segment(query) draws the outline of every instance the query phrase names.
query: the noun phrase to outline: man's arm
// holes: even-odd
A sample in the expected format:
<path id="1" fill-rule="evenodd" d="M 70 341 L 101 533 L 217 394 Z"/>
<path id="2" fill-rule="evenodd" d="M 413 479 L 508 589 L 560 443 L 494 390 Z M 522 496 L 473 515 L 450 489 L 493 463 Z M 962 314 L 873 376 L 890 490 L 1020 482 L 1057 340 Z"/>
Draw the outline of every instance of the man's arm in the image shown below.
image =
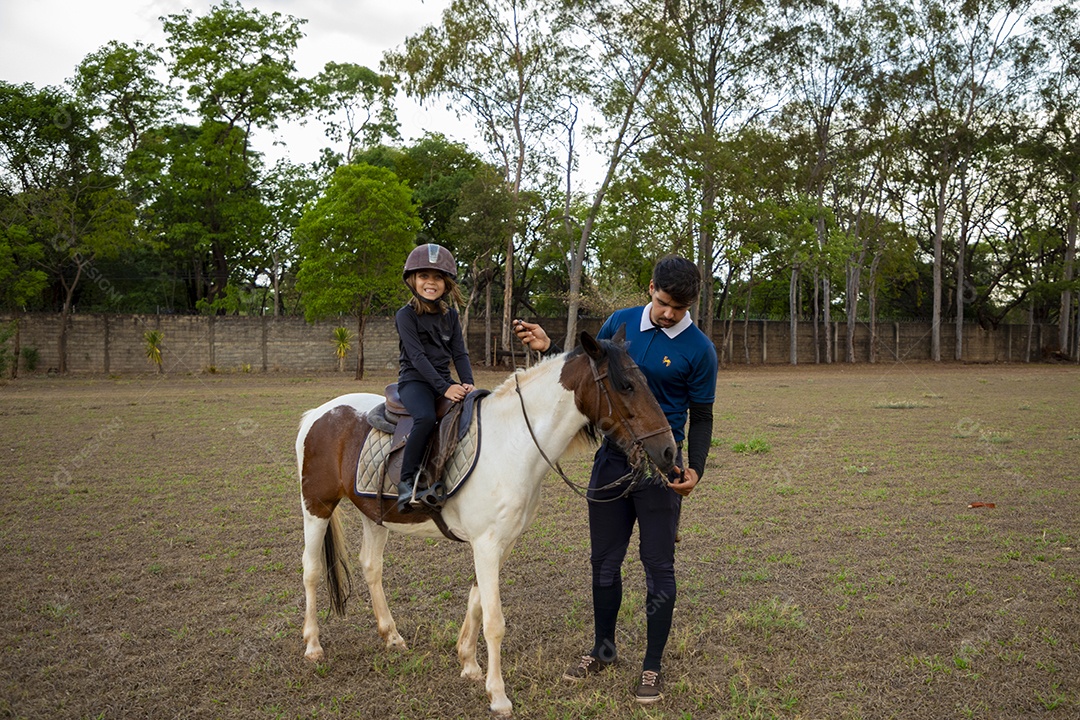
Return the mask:
<path id="1" fill-rule="evenodd" d="M 692 403 L 689 408 L 689 425 L 687 433 L 687 465 L 696 471 L 699 479 L 703 476 L 706 461 L 711 444 L 713 419 L 712 404 L 704 404 Z"/>
<path id="2" fill-rule="evenodd" d="M 669 487 L 682 496 L 689 496 L 703 474 L 706 460 L 711 443 L 713 418 L 712 404 L 691 403 L 689 410 L 689 425 L 687 433 L 687 452 L 688 466 L 681 481 L 669 483 Z"/>

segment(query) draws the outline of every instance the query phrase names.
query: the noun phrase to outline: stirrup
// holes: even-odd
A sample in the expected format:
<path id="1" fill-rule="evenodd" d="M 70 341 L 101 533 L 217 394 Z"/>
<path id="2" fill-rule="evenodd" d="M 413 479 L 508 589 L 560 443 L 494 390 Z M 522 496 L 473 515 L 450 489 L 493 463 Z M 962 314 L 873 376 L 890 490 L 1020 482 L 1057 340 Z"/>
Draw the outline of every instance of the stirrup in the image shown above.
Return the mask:
<path id="1" fill-rule="evenodd" d="M 445 502 L 445 485 L 441 481 L 437 481 L 427 488 L 417 494 L 415 499 L 432 510 L 440 510 Z"/>

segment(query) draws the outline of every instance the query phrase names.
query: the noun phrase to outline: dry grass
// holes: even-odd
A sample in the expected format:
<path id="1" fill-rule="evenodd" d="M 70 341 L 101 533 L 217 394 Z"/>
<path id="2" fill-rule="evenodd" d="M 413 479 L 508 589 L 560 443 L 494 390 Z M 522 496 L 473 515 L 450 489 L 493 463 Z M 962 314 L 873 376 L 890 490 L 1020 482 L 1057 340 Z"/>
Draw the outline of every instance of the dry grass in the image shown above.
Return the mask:
<path id="1" fill-rule="evenodd" d="M 590 641 L 589 567 L 584 502 L 550 477 L 537 522 L 522 538 L 504 572 L 503 597 L 508 623 L 503 669 L 518 718 L 952 718 L 1075 717 L 1080 710 L 1080 529 L 1080 372 L 1071 366 L 900 366 L 727 369 L 719 375 L 714 444 L 706 479 L 685 505 L 678 559 L 680 593 L 665 665 L 668 695 L 658 708 L 640 709 L 629 695 L 644 646 L 643 578 L 633 545 L 626 563 L 619 640 L 624 663 L 613 676 L 583 687 L 563 685 L 560 672 Z M 392 609 L 411 650 L 396 655 L 382 649 L 361 583 L 349 619 L 323 623 L 327 661 L 315 666 L 302 659 L 299 557 L 302 539 L 292 446 L 299 413 L 345 391 L 378 390 L 389 378 L 375 376 L 361 386 L 340 376 L 245 375 L 24 379 L 0 388 L 0 563 L 0 716 L 34 718 L 481 718 L 487 715 L 483 688 L 460 679 L 453 649 L 472 573 L 467 548 L 450 542 L 390 539 L 385 580 Z M 588 457 L 564 465 L 584 481 Z M 504 377 L 492 373 L 478 382 L 492 388 Z M 996 508 L 968 508 L 974 501 L 995 502 Z M 736 444 L 767 449 L 735 453 Z"/>

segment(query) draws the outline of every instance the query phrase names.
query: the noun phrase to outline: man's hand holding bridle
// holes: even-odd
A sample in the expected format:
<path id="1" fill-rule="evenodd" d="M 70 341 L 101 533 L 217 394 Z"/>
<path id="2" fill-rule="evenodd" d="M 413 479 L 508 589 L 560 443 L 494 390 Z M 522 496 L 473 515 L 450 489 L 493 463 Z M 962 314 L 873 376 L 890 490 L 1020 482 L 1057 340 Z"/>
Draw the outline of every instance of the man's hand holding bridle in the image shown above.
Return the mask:
<path id="1" fill-rule="evenodd" d="M 681 496 L 686 497 L 692 492 L 699 479 L 696 470 L 690 468 L 683 470 L 680 468 L 676 467 L 680 477 L 677 481 L 669 481 L 666 485 Z"/>

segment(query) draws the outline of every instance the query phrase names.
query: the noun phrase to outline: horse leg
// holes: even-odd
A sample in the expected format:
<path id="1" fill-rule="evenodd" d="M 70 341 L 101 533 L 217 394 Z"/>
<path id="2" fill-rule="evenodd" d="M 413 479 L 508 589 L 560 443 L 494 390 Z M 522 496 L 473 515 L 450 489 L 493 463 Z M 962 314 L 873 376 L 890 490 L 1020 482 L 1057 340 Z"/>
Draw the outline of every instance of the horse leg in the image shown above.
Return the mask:
<path id="1" fill-rule="evenodd" d="M 509 549 L 500 548 L 495 544 L 481 543 L 473 545 L 474 563 L 483 619 L 483 628 L 488 655 L 488 667 L 485 687 L 490 703 L 490 712 L 501 717 L 510 717 L 512 710 L 512 704 L 505 692 L 505 686 L 501 671 L 501 643 L 505 633 L 505 621 L 501 606 L 499 579 L 501 565 Z"/>
<path id="2" fill-rule="evenodd" d="M 326 566 L 323 555 L 323 545 L 330 518 L 319 518 L 308 511 L 306 503 L 302 502 L 304 525 L 304 549 L 302 557 L 303 579 L 305 594 L 305 610 L 303 628 L 303 638 L 306 644 L 305 657 L 313 661 L 323 660 L 324 652 L 319 641 L 319 628 L 317 616 L 317 587 L 326 570 Z"/>
<path id="3" fill-rule="evenodd" d="M 476 660 L 476 653 L 482 615 L 482 611 L 479 588 L 474 583 L 470 591 L 467 609 L 459 634 L 457 645 L 458 658 L 462 666 L 461 677 L 471 680 L 480 681 L 483 677 L 482 670 Z"/>
<path id="4" fill-rule="evenodd" d="M 387 603 L 382 581 L 383 565 L 383 554 L 389 532 L 386 527 L 377 524 L 365 515 L 363 515 L 363 542 L 360 553 L 360 562 L 369 591 L 373 609 L 376 617 L 378 631 L 388 649 L 407 649 L 406 643 L 399 633 Z"/>

